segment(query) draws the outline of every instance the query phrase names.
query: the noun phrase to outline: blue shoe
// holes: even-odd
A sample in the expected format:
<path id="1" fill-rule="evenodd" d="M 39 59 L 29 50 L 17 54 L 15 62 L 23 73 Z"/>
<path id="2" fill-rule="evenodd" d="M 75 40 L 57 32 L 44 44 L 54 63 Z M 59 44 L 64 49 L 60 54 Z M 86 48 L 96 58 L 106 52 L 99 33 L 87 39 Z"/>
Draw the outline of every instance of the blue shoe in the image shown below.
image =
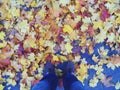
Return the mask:
<path id="1" fill-rule="evenodd" d="M 50 62 L 46 62 L 45 66 L 44 67 L 43 74 L 44 76 L 48 74 L 49 73 L 55 73 L 55 66 Z"/>
<path id="2" fill-rule="evenodd" d="M 71 61 L 67 61 L 63 63 L 63 72 L 64 74 L 69 73 L 74 73 L 75 69 L 74 67 L 74 63 Z"/>

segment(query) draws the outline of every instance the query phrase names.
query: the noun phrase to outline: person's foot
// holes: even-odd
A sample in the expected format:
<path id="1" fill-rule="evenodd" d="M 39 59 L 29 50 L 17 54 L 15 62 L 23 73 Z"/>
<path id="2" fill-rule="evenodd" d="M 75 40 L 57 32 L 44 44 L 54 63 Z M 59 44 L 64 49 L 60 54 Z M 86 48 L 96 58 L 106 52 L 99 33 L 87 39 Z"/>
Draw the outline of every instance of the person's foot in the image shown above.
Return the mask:
<path id="1" fill-rule="evenodd" d="M 61 78 L 64 77 L 62 76 L 68 73 L 74 73 L 74 63 L 71 61 L 66 61 L 62 63 L 60 63 L 56 66 L 56 70 L 55 71 L 57 76 Z"/>
<path id="2" fill-rule="evenodd" d="M 69 73 L 74 73 L 74 63 L 71 61 L 66 61 L 62 63 L 60 63 L 55 67 L 51 62 L 47 62 L 44 67 L 43 74 L 45 75 L 49 73 L 54 73 L 60 78 L 62 78 L 64 74 Z"/>
<path id="3" fill-rule="evenodd" d="M 63 63 L 63 72 L 64 74 L 69 73 L 74 73 L 74 63 L 71 61 L 67 61 Z"/>
<path id="4" fill-rule="evenodd" d="M 43 74 L 45 75 L 49 73 L 55 73 L 55 66 L 50 62 L 46 62 L 45 66 L 44 67 Z"/>

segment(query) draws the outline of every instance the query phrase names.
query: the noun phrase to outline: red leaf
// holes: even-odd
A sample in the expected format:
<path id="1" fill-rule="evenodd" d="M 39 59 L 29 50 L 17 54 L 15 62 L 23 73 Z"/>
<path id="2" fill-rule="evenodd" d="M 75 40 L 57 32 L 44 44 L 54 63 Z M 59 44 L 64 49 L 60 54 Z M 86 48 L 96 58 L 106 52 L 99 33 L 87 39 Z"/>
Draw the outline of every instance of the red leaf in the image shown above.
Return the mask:
<path id="1" fill-rule="evenodd" d="M 48 24 L 48 21 L 45 20 L 40 23 L 44 26 Z"/>
<path id="2" fill-rule="evenodd" d="M 2 66 L 6 66 L 11 64 L 10 60 L 8 59 L 4 60 L 0 60 L 0 63 Z"/>
<path id="3" fill-rule="evenodd" d="M 105 5 L 103 4 L 99 4 L 99 8 L 102 9 L 106 8 L 105 7 Z"/>
<path id="4" fill-rule="evenodd" d="M 103 9 L 100 15 L 100 19 L 103 21 L 104 21 L 111 16 L 110 15 L 108 12 L 108 9 L 104 8 L 106 9 Z"/>
<path id="5" fill-rule="evenodd" d="M 78 31 L 83 23 L 84 22 L 80 21 L 76 24 L 75 29 L 78 29 Z"/>
<path id="6" fill-rule="evenodd" d="M 93 36 L 94 35 L 94 31 L 93 27 L 89 26 L 87 32 L 90 36 Z"/>

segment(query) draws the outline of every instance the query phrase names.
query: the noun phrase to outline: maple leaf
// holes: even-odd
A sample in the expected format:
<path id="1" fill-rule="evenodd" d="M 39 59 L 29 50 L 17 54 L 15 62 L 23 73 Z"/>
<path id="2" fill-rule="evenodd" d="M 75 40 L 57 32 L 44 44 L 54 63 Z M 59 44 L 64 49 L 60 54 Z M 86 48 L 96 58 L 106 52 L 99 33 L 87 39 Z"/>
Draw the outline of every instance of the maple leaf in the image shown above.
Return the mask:
<path id="1" fill-rule="evenodd" d="M 85 78 L 89 77 L 88 76 L 88 66 L 86 64 L 82 64 L 81 63 L 80 68 L 77 69 L 77 74 L 78 74 L 77 78 L 83 83 Z"/>
<path id="2" fill-rule="evenodd" d="M 6 35 L 5 36 L 5 32 L 1 31 L 3 32 L 0 32 L 0 40 L 4 40 L 4 39 Z"/>
<path id="3" fill-rule="evenodd" d="M 92 78 L 89 82 L 89 86 L 94 87 L 96 87 L 99 81 L 94 75 L 93 80 Z"/>
<path id="4" fill-rule="evenodd" d="M 74 31 L 73 30 L 71 26 L 69 25 L 64 25 L 63 32 L 70 34 Z"/>
<path id="5" fill-rule="evenodd" d="M 104 9 L 104 11 L 103 9 L 100 15 L 100 19 L 103 21 L 104 21 L 111 16 L 110 15 L 108 12 L 108 9 Z"/>
<path id="6" fill-rule="evenodd" d="M 93 23 L 93 28 L 96 29 L 98 28 L 101 29 L 103 28 L 103 22 L 101 21 L 96 21 L 94 22 Z"/>
<path id="7" fill-rule="evenodd" d="M 120 82 L 118 81 L 115 86 L 116 89 L 119 90 L 120 88 Z"/>
<path id="8" fill-rule="evenodd" d="M 65 5 L 70 3 L 70 0 L 59 0 L 59 3 L 63 5 L 64 7 Z"/>
<path id="9" fill-rule="evenodd" d="M 107 87 L 110 87 L 115 85 L 110 81 L 112 78 L 111 76 L 106 77 L 106 75 L 102 80 L 101 78 L 101 82 Z"/>
<path id="10" fill-rule="evenodd" d="M 66 48 L 67 53 L 71 53 L 72 52 L 72 48 L 73 48 L 71 44 L 70 43 L 66 43 L 65 46 L 65 50 Z"/>

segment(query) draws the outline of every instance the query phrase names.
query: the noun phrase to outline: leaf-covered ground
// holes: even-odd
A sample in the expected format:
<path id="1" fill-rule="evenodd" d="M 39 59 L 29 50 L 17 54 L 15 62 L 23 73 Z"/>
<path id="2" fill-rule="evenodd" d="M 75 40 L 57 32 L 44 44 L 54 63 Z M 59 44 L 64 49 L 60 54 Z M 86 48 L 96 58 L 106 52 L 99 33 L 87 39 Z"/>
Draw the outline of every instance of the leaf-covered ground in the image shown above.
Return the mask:
<path id="1" fill-rule="evenodd" d="M 75 73 L 77 77 L 83 84 L 87 90 L 119 90 L 120 88 L 120 28 L 120 0 L 0 0 L 0 90 L 30 90 L 31 86 L 37 83 L 43 76 L 43 71 L 44 65 L 47 61 L 51 61 L 55 66 L 60 62 L 65 62 L 63 61 L 71 60 L 75 65 Z"/>

